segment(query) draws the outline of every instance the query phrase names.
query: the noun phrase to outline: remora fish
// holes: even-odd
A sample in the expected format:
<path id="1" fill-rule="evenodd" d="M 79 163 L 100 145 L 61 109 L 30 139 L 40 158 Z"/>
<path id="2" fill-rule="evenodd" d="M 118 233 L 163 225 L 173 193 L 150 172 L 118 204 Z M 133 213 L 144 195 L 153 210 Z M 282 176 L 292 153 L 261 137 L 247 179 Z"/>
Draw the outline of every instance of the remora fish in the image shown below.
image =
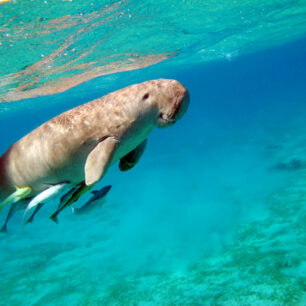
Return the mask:
<path id="1" fill-rule="evenodd" d="M 78 208 L 76 208 L 72 207 L 72 210 L 75 215 L 79 215 L 86 214 L 95 209 L 96 208 L 100 208 L 103 204 L 105 200 L 105 198 L 107 194 L 111 188 L 111 185 L 109 185 L 104 187 L 100 190 L 99 191 L 95 190 L 91 192 L 93 195 L 82 207 Z"/>
<path id="2" fill-rule="evenodd" d="M 14 192 L 10 195 L 4 199 L 4 200 L 0 205 L 0 213 L 4 207 L 9 204 L 13 204 L 28 196 L 31 192 L 32 191 L 31 187 L 21 187 L 15 186 L 15 192 Z"/>
<path id="3" fill-rule="evenodd" d="M 1 233 L 7 233 L 7 225 L 9 221 L 10 221 L 17 211 L 25 209 L 31 199 L 31 198 L 27 199 L 24 199 L 18 202 L 12 204 L 9 211 L 7 215 L 4 223 L 0 230 Z M 31 216 L 27 221 L 26 224 L 28 223 L 32 223 L 34 217 L 43 205 L 44 204 L 38 204 L 35 209 L 35 210 Z"/>
<path id="4" fill-rule="evenodd" d="M 69 206 L 73 203 L 77 201 L 80 197 L 81 195 L 85 193 L 93 187 L 93 185 L 89 186 L 86 186 L 84 182 L 83 183 L 79 185 L 79 186 L 74 192 L 69 199 L 58 208 L 50 217 L 50 219 L 56 223 L 58 223 L 57 215 L 64 209 Z M 70 193 L 70 192 L 71 191 L 67 192 Z"/>
<path id="5" fill-rule="evenodd" d="M 69 199 L 70 201 L 70 199 L 78 187 L 76 186 L 72 188 L 60 198 L 60 202 L 57 209 L 61 208 Z"/>
<path id="6" fill-rule="evenodd" d="M 179 82 L 175 80 L 159 79 L 129 86 L 77 107 L 59 115 L 43 124 L 12 145 L 0 158 L 0 201 L 5 201 L 0 206 L 0 210 L 7 204 L 28 196 L 33 197 L 45 190 L 47 184 L 58 184 L 67 180 L 74 186 L 84 181 L 87 186 L 92 186 L 104 177 L 109 167 L 120 160 L 122 170 L 131 169 L 135 164 L 133 158 L 139 159 L 139 154 L 129 154 L 134 151 L 143 150 L 143 144 L 155 127 L 162 128 L 171 126 L 183 116 L 189 106 L 189 94 L 186 88 Z M 20 193 L 14 193 L 15 186 L 26 188 Z M 9 200 L 4 200 L 12 195 Z"/>
<path id="7" fill-rule="evenodd" d="M 66 183 L 68 182 L 64 182 L 59 184 L 51 186 L 47 189 L 43 191 L 33 198 L 27 207 L 24 213 L 23 220 L 23 224 L 29 223 L 27 222 L 26 221 L 26 217 L 30 210 L 34 207 L 40 204 L 45 204 L 47 200 L 48 201 L 52 200 L 57 194 L 70 184 Z M 37 213 L 38 209 L 37 211 L 36 209 L 34 213 Z"/>
<path id="8" fill-rule="evenodd" d="M 11 206 L 7 215 L 4 223 L 0 230 L 1 233 L 7 233 L 7 225 L 9 221 L 14 215 L 17 211 L 25 209 L 28 203 L 31 199 L 24 199 L 22 200 L 11 204 Z"/>

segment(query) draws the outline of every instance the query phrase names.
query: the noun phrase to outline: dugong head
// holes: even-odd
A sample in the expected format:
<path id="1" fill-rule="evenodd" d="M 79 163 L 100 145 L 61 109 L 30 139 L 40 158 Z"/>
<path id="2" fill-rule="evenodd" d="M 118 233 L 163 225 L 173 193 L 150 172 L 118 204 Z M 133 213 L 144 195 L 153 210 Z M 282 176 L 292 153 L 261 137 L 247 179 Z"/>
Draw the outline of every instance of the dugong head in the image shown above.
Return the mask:
<path id="1" fill-rule="evenodd" d="M 183 117 L 184 113 L 186 112 L 189 105 L 189 94 L 187 89 L 179 82 L 175 80 L 165 79 L 160 79 L 156 80 L 153 80 L 142 83 L 141 87 L 142 91 L 138 93 L 142 95 L 142 100 L 154 107 L 156 116 L 155 121 L 155 125 L 160 128 L 171 126 L 178 120 Z"/>
<path id="2" fill-rule="evenodd" d="M 158 85 L 160 92 L 157 101 L 158 110 L 159 112 L 156 127 L 162 128 L 170 126 L 174 124 L 177 120 L 181 119 L 187 110 L 189 105 L 189 93 L 187 89 L 179 82 L 175 80 L 161 79 L 160 78 Z"/>

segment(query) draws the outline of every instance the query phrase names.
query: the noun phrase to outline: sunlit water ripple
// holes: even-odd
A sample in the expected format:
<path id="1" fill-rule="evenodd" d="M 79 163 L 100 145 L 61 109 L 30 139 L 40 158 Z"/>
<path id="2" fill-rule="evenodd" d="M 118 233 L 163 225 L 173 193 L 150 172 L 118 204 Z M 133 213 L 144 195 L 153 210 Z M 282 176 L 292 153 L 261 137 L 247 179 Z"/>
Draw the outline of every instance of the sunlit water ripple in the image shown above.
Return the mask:
<path id="1" fill-rule="evenodd" d="M 98 76 L 145 67 L 170 58 L 176 58 L 170 64 L 188 66 L 192 64 L 225 58 L 229 60 L 237 56 L 303 37 L 306 32 L 306 2 L 297 0 L 290 1 L 286 0 L 208 1 L 116 1 L 112 2 L 102 1 L 65 0 L 47 1 L 25 1 L 12 0 L 0 3 L 0 101 L 10 101 L 60 92 Z"/>

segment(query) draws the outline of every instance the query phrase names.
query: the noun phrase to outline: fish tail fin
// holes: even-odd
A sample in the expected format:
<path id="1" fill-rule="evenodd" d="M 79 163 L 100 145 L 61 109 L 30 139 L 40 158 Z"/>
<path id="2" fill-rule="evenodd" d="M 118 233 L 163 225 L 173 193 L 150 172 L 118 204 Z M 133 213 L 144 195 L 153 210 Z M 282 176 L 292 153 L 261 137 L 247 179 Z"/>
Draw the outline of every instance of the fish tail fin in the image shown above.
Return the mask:
<path id="1" fill-rule="evenodd" d="M 50 218 L 50 219 L 56 223 L 57 225 L 58 223 L 57 213 L 55 213 L 51 215 Z"/>
<path id="2" fill-rule="evenodd" d="M 23 224 L 26 224 L 31 223 L 32 225 L 34 217 L 33 215 Z"/>
<path id="3" fill-rule="evenodd" d="M 26 209 L 23 215 L 22 224 L 24 225 L 28 223 L 28 220 L 26 220 L 27 215 L 27 211 Z"/>
<path id="4" fill-rule="evenodd" d="M 79 212 L 77 211 L 80 209 L 73 207 L 72 208 L 72 212 L 74 215 L 78 215 Z"/>
<path id="5" fill-rule="evenodd" d="M 26 224 L 28 223 L 32 223 L 34 219 L 34 217 L 44 204 L 42 203 L 41 203 L 37 205 L 35 210 L 33 214 L 31 216 L 27 221 Z"/>
<path id="6" fill-rule="evenodd" d="M 8 233 L 7 228 L 7 224 L 4 224 L 1 229 L 0 232 L 5 234 Z"/>

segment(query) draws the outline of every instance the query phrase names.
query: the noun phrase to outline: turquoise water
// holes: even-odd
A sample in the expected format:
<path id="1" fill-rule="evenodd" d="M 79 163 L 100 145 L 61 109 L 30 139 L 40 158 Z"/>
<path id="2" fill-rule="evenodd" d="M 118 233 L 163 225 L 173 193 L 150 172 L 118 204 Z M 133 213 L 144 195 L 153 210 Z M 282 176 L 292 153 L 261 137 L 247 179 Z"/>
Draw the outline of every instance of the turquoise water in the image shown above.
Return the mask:
<path id="1" fill-rule="evenodd" d="M 1 282 L 0 305 L 161 305 L 306 305 L 306 141 L 306 72 L 306 1 L 183 1 L 135 2 L 40 1 L 22 2 L 16 0 L 0 4 L 1 23 L 0 68 L 0 112 L 1 155 L 14 142 L 48 119 L 68 109 L 128 85 L 154 78 L 175 78 L 190 90 L 191 102 L 188 112 L 173 128 L 153 131 L 141 161 L 135 168 L 125 173 L 119 171 L 117 165 L 111 168 L 98 186 L 111 184 L 112 188 L 103 207 L 85 216 L 74 216 L 69 208 L 60 215 L 58 226 L 48 219 L 57 203 L 50 203 L 39 212 L 33 224 L 22 227 L 22 212 L 17 213 L 8 225 L 8 234 L 0 236 Z"/>

